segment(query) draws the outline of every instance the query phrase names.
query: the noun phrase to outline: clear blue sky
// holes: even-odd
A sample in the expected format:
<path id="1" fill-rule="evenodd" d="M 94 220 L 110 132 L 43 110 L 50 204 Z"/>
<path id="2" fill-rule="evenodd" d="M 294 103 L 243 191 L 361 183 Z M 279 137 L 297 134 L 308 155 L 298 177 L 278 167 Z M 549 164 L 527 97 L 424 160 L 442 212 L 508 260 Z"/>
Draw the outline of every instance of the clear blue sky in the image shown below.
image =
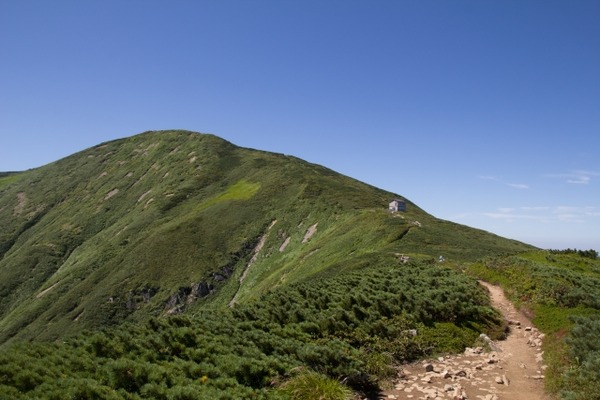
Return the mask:
<path id="1" fill-rule="evenodd" d="M 600 1 L 450 1 L 256 0 L 170 1 L 132 0 L 72 1 L 1 0 L 0 9 L 0 170 L 20 170 L 40 166 L 101 142 L 150 130 L 180 128 L 216 134 L 238 145 L 294 155 L 407 197 L 434 215 L 546 248 L 600 249 Z"/>

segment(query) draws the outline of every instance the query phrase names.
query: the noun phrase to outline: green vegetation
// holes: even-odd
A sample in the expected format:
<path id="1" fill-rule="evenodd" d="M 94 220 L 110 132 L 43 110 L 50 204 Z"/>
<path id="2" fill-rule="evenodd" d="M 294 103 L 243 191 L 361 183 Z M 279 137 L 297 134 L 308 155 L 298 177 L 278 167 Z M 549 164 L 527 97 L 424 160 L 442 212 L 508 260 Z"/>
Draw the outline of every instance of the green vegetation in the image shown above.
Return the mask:
<path id="1" fill-rule="evenodd" d="M 283 387 L 283 393 L 287 394 L 291 400 L 319 399 L 338 400 L 346 400 L 351 398 L 352 392 L 338 381 L 327 377 L 318 373 L 310 371 L 302 371 L 287 382 Z"/>
<path id="2" fill-rule="evenodd" d="M 523 253 L 517 256 L 489 258 L 482 262 L 469 265 L 468 270 L 482 279 L 501 284 L 509 296 L 525 310 L 533 315 L 533 321 L 547 336 L 544 347 L 547 365 L 546 378 L 547 389 L 565 399 L 585 399 L 600 398 L 598 382 L 600 382 L 600 320 L 600 262 L 594 250 L 584 251 L 571 250 L 561 251 L 552 250 Z"/>
<path id="3" fill-rule="evenodd" d="M 210 199 L 203 203 L 198 206 L 198 210 L 202 210 L 211 206 L 227 200 L 247 200 L 253 197 L 260 188 L 260 183 L 251 183 L 246 181 L 242 179 L 227 189 L 227 191 L 215 197 Z"/>
<path id="4" fill-rule="evenodd" d="M 474 260 L 484 256 L 515 253 L 531 247 L 433 217 L 408 201 L 406 213 L 388 214 L 388 201 L 397 196 L 293 157 L 240 148 L 214 136 L 182 131 L 159 131 L 105 143 L 40 168 L 2 177 L 7 180 L 0 188 L 0 330 L 0 344 L 15 339 L 51 340 L 128 321 L 142 321 L 167 313 L 226 306 L 237 292 L 236 304 L 248 302 L 271 290 L 322 274 L 334 275 L 383 255 L 400 254 L 430 258 L 443 254 L 447 259 Z M 254 261 L 240 286 L 239 278 L 253 256 Z M 265 243 L 257 255 L 253 252 L 262 237 Z M 311 225 L 317 229 L 310 238 L 304 239 Z"/>
<path id="5" fill-rule="evenodd" d="M 549 250 L 550 253 L 555 254 L 577 254 L 583 257 L 585 257 L 593 259 L 597 259 L 599 256 L 597 251 L 592 249 L 586 250 L 581 250 L 573 249 L 567 248 L 569 249 L 559 250 L 553 249 Z"/>
<path id="6" fill-rule="evenodd" d="M 154 318 L 143 324 L 130 324 L 100 332 L 83 334 L 58 344 L 40 343 L 15 344 L 5 347 L 0 359 L 0 394 L 15 398 L 61 398 L 66 391 L 76 398 L 112 398 L 119 399 L 156 398 L 315 398 L 303 395 L 309 387 L 322 393 L 324 399 L 348 398 L 351 389 L 365 394 L 376 390 L 378 382 L 387 378 L 393 365 L 442 351 L 458 351 L 474 343 L 480 331 L 491 332 L 501 326 L 498 316 L 490 307 L 485 293 L 471 278 L 429 262 L 403 264 L 393 256 L 376 264 L 364 266 L 346 274 L 290 285 L 230 310 L 205 310 L 192 315 Z"/>
<path id="7" fill-rule="evenodd" d="M 23 176 L 16 172 L 0 172 L 0 188 L 4 187 L 2 186 L 7 186 L 16 182 Z"/>
<path id="8" fill-rule="evenodd" d="M 214 136 L 184 131 L 159 131 L 105 143 L 40 168 L 10 175 L 0 175 L 0 370 L 0 398 L 186 398 L 297 398 L 308 382 L 315 382 L 326 398 L 343 398 L 350 391 L 375 393 L 380 382 L 392 376 L 396 364 L 428 355 L 461 350 L 475 341 L 481 332 L 501 337 L 504 327 L 474 280 L 445 266 L 531 250 L 531 246 L 433 217 L 408 200 L 406 212 L 389 214 L 386 204 L 398 196 L 293 157 L 241 148 Z M 589 310 L 596 306 L 583 292 L 561 296 L 561 301 L 584 301 Z M 448 263 L 434 262 L 442 254 Z"/>

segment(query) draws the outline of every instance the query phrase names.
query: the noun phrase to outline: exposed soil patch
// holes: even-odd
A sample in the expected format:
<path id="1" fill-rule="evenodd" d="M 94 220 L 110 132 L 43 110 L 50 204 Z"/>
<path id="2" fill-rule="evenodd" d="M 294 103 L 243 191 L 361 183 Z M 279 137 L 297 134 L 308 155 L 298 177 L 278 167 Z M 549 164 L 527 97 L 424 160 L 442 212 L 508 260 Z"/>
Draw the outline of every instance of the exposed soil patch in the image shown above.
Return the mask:
<path id="1" fill-rule="evenodd" d="M 302 241 L 302 243 L 307 243 L 316 232 L 317 230 L 318 223 L 315 223 L 307 229 L 307 230 Z"/>
<path id="2" fill-rule="evenodd" d="M 139 197 L 137 201 L 138 203 L 144 199 L 147 195 L 151 193 L 151 190 L 148 190 L 148 191 L 144 193 Z"/>
<path id="3" fill-rule="evenodd" d="M 264 234 L 260 237 L 259 241 L 253 250 L 253 254 L 250 260 L 246 266 L 239 280 L 239 286 L 234 296 L 229 303 L 229 307 L 233 307 L 235 305 L 239 292 L 239 290 L 245 279 L 248 274 L 251 267 L 257 260 L 260 252 L 264 246 L 269 233 L 273 226 L 276 224 L 277 220 L 275 218 L 271 223 Z"/>
<path id="4" fill-rule="evenodd" d="M 36 295 L 37 300 L 38 299 L 41 298 L 47 293 L 57 286 L 60 283 L 58 282 L 56 283 L 42 291 Z"/>
<path id="5" fill-rule="evenodd" d="M 106 194 L 105 199 L 106 200 L 107 200 L 119 193 L 119 189 L 117 187 Z"/>
<path id="6" fill-rule="evenodd" d="M 288 236 L 284 241 L 280 247 L 279 250 L 281 252 L 285 251 L 286 248 L 289 244 L 291 240 L 291 237 Z"/>
<path id="7" fill-rule="evenodd" d="M 543 383 L 545 367 L 542 363 L 542 355 L 541 346 L 544 335 L 537 330 L 526 316 L 518 312 L 512 304 L 505 296 L 501 288 L 484 282 L 479 282 L 488 289 L 493 306 L 500 311 L 509 323 L 511 329 L 506 341 L 488 341 L 491 351 L 480 348 L 467 348 L 463 354 L 442 357 L 404 366 L 399 374 L 400 378 L 394 384 L 394 388 L 383 393 L 382 399 L 450 399 L 461 400 L 468 399 L 491 400 L 547 400 L 551 398 L 544 392 Z"/>
<path id="8" fill-rule="evenodd" d="M 14 208 L 13 213 L 14 215 L 18 215 L 22 213 L 27 203 L 27 197 L 25 193 L 26 192 L 21 192 L 17 193 L 17 204 Z"/>

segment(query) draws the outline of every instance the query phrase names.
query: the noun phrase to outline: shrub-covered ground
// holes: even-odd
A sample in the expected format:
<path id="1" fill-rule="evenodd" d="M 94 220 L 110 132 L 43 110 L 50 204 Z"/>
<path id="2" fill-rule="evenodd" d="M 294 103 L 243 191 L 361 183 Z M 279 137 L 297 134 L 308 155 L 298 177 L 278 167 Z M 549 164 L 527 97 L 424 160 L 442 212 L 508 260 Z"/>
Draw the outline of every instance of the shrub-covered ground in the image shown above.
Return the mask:
<path id="1" fill-rule="evenodd" d="M 141 398 L 178 399 L 303 398 L 307 390 L 319 390 L 330 398 L 345 398 L 350 392 L 375 393 L 380 381 L 389 376 L 394 364 L 439 352 L 458 351 L 473 343 L 481 331 L 490 333 L 503 331 L 498 316 L 490 307 L 486 295 L 473 279 L 430 261 L 402 263 L 391 255 L 375 265 L 368 265 L 340 275 L 321 276 L 268 293 L 252 302 L 239 305 L 231 310 L 202 310 L 193 315 L 154 318 L 144 324 L 128 324 L 100 332 L 78 335 L 56 343 L 13 343 L 0 353 L 0 399 L 137 399 Z"/>
<path id="2" fill-rule="evenodd" d="M 537 251 L 517 256 L 490 258 L 481 263 L 470 265 L 469 270 L 481 278 L 502 285 L 509 296 L 525 311 L 530 313 L 534 322 L 547 336 L 545 343 L 545 360 L 549 367 L 546 373 L 546 385 L 549 390 L 564 399 L 600 399 L 600 260 L 594 251 Z"/>

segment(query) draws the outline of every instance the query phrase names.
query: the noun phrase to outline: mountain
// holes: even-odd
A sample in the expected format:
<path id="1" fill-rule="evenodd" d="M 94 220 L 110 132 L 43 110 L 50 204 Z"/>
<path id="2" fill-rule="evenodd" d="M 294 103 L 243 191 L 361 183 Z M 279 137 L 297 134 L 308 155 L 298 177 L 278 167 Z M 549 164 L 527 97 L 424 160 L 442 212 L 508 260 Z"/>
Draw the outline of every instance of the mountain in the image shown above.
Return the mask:
<path id="1" fill-rule="evenodd" d="M 104 143 L 39 168 L 22 172 L 0 174 L 0 343 L 21 339 L 52 340 L 81 332 L 165 315 L 231 307 L 250 302 L 278 288 L 339 276 L 365 268 L 381 259 L 437 261 L 439 256 L 456 263 L 532 249 L 529 245 L 433 217 L 400 194 L 387 192 L 295 157 L 238 147 L 216 136 L 185 131 L 154 131 Z M 407 206 L 404 212 L 389 213 L 388 202 L 401 197 Z"/>

